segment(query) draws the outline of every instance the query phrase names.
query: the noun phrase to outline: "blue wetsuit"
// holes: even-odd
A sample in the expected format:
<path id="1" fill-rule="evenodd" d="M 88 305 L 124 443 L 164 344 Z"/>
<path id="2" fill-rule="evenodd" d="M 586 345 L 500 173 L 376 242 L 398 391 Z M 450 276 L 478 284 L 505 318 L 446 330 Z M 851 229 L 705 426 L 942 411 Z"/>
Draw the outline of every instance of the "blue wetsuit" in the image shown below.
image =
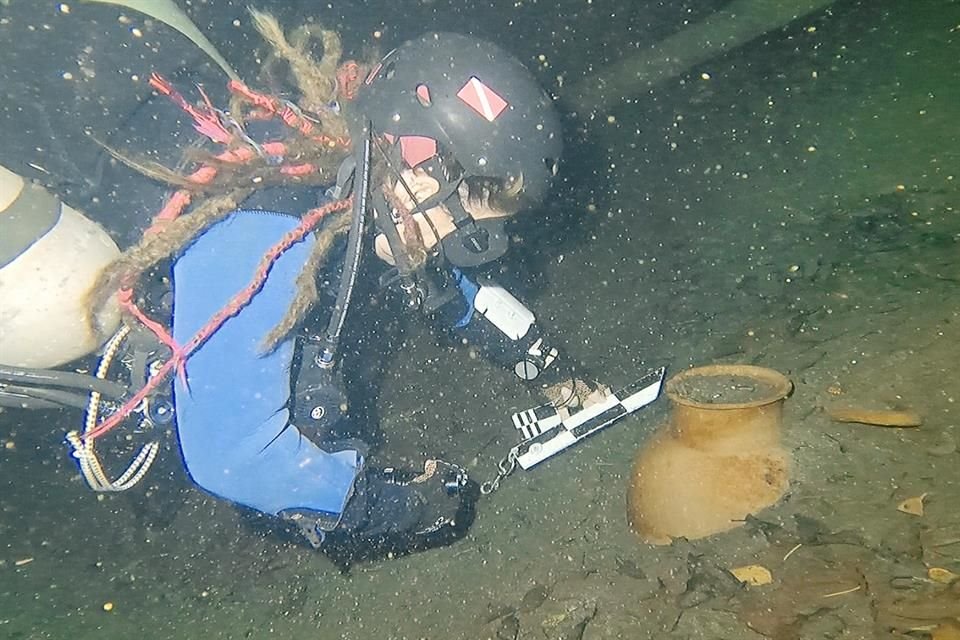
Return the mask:
<path id="1" fill-rule="evenodd" d="M 329 453 L 319 448 L 290 423 L 291 369 L 294 353 L 294 339 L 288 339 L 272 352 L 262 353 L 263 338 L 281 320 L 296 292 L 296 280 L 315 242 L 312 235 L 285 252 L 274 265 L 262 290 L 189 358 L 186 366 L 189 389 L 178 378 L 174 387 L 178 436 L 185 465 L 192 479 L 206 491 L 239 504 L 273 515 L 292 510 L 313 512 L 334 519 L 342 513 L 364 462 L 360 453 L 351 449 Z M 298 217 L 256 210 L 239 210 L 209 229 L 188 247 L 173 267 L 174 294 L 173 335 L 178 344 L 186 343 L 231 297 L 248 285 L 264 252 L 300 223 Z"/>

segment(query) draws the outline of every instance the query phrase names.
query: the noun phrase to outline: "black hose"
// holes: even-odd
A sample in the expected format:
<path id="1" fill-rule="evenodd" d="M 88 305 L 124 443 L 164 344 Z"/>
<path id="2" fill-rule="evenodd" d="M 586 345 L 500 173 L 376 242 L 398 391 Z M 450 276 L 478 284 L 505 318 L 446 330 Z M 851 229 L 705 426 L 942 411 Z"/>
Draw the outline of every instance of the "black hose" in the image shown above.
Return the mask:
<path id="1" fill-rule="evenodd" d="M 88 391 L 97 391 L 111 398 L 120 398 L 128 391 L 127 386 L 121 383 L 97 378 L 89 375 L 56 370 L 19 367 L 4 365 L 0 365 L 0 382 L 15 383 L 25 385 L 38 385 L 44 387 L 61 387 L 77 389 Z"/>
<path id="2" fill-rule="evenodd" d="M 415 290 L 414 268 L 396 226 L 390 218 L 390 205 L 384 196 L 378 195 L 379 201 L 383 203 L 383 210 L 376 220 L 377 227 L 387 239 L 401 283 L 401 288 L 409 293 Z M 380 143 L 376 142 L 377 149 L 391 172 L 397 179 L 402 181 L 401 173 L 394 165 L 389 156 Z"/>
<path id="3" fill-rule="evenodd" d="M 366 221 L 370 175 L 370 133 L 366 128 L 360 153 L 360 160 L 355 169 L 353 192 L 354 197 L 351 226 L 349 231 L 346 255 L 341 275 L 337 298 L 329 320 L 324 341 L 324 348 L 321 357 L 321 365 L 329 367 L 333 364 L 352 295 L 359 270 L 364 229 Z"/>
<path id="4" fill-rule="evenodd" d="M 85 409 L 88 404 L 89 396 L 66 391 L 15 385 L 0 385 L 0 405 L 21 408 L 52 408 L 71 407 Z"/>
<path id="5" fill-rule="evenodd" d="M 16 394 L 9 394 L 0 389 L 0 407 L 31 410 L 59 409 L 63 408 L 62 405 L 49 401 L 26 397 Z"/>

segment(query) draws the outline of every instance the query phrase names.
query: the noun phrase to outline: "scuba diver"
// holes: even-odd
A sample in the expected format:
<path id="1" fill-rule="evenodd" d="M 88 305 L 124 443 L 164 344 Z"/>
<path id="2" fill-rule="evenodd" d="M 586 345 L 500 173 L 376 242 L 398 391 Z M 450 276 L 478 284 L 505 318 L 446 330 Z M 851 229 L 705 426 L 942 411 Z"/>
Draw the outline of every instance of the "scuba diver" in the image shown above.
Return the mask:
<path id="1" fill-rule="evenodd" d="M 518 380 L 545 390 L 547 405 L 513 417 L 526 442 L 514 449 L 502 477 L 518 463 L 527 468 L 655 399 L 663 378 L 646 379 L 620 396 L 603 385 L 575 377 L 531 311 L 506 289 L 477 271 L 508 251 L 507 218 L 542 203 L 557 169 L 562 147 L 559 119 L 552 101 L 520 62 L 492 43 L 454 33 L 431 33 L 401 45 L 367 71 L 351 63 L 333 67 L 327 58 L 340 59 L 339 39 L 323 30 L 324 60 L 313 61 L 305 49 L 287 46 L 282 31 L 263 13 L 257 26 L 279 56 L 286 58 L 304 97 L 299 104 L 271 101 L 241 86 L 235 88 L 261 116 L 271 110 L 297 133 L 281 147 L 253 139 L 259 123 L 211 109 L 197 117 L 197 130 L 236 145 L 210 163 L 203 183 L 158 170 L 152 176 L 180 186 L 180 208 L 194 201 L 186 216 L 160 214 L 142 241 L 101 269 L 89 295 L 92 319 L 73 319 L 108 336 L 115 326 L 114 294 L 134 317 L 108 343 L 92 384 L 44 370 L 82 355 L 34 362 L 0 356 L 0 405 L 46 408 L 66 404 L 71 392 L 29 388 L 32 383 L 80 388 L 119 417 L 122 400 L 149 425 L 174 423 L 184 465 L 192 480 L 208 493 L 288 522 L 312 545 L 341 562 L 443 546 L 463 536 L 474 520 L 480 487 L 455 463 L 429 458 L 421 470 L 368 465 L 371 444 L 356 436 L 367 431 L 350 416 L 340 360 L 340 339 L 371 226 L 374 251 L 388 267 L 380 282 L 401 291 L 404 305 L 511 370 Z M 84 432 L 69 436 L 83 473 L 100 490 L 119 490 L 136 481 L 157 453 L 146 446 L 122 477 L 111 482 L 94 456 L 93 439 L 105 430 L 91 401 Z M 305 320 L 318 299 L 317 274 L 339 233 L 347 236 L 333 304 L 325 327 Z M 0 288 L 8 270 L 27 259 L 44 238 L 36 231 L 0 260 Z M 118 390 L 104 376 L 125 339 L 132 387 Z M 28 208 L 15 197 L 0 214 L 0 225 L 22 218 L 8 213 Z M 323 222 L 315 235 L 305 223 L 307 209 Z M 223 160 L 239 148 L 246 152 L 242 165 Z M 154 87 L 178 100 L 178 95 L 158 79 Z M 11 319 L 0 315 L 0 341 Z M 173 385 L 153 385 L 169 372 Z"/>

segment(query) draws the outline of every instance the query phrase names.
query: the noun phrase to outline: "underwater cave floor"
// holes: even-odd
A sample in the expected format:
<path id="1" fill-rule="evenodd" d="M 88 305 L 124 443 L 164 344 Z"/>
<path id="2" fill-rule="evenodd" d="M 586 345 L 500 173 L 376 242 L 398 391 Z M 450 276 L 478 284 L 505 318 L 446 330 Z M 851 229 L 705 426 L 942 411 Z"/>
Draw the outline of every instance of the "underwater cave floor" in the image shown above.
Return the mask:
<path id="1" fill-rule="evenodd" d="M 604 197 L 584 196 L 570 205 L 596 216 L 580 239 L 553 253 L 544 267 L 550 283 L 533 304 L 547 325 L 562 328 L 568 352 L 600 369 L 614 385 L 629 382 L 648 367 L 744 361 L 774 368 L 791 377 L 797 389 L 785 405 L 784 439 L 794 463 L 785 498 L 732 532 L 655 547 L 640 543 L 625 524 L 625 495 L 632 457 L 669 413 L 666 399 L 530 472 L 518 471 L 481 504 L 477 524 L 466 539 L 448 548 L 380 563 L 360 564 L 344 576 L 324 557 L 250 523 L 250 519 L 187 486 L 171 449 L 144 487 L 123 496 L 92 496 L 59 446 L 63 416 L 40 416 L 0 432 L 0 636 L 12 638 L 466 638 L 591 640 L 601 638 L 810 638 L 959 637 L 948 625 L 960 618 L 960 595 L 945 571 L 960 573 L 960 470 L 957 369 L 960 355 L 957 156 L 960 95 L 953 30 L 959 17 L 889 5 L 889 11 L 866 7 L 850 11 L 834 35 L 828 15 L 816 27 L 824 65 L 792 58 L 792 39 L 748 47 L 710 65 L 711 83 L 672 83 L 610 121 L 599 117 L 586 134 L 613 161 L 594 173 Z M 509 380 L 427 341 L 411 357 L 391 364 L 379 401 L 388 447 L 407 457 L 436 452 L 465 464 L 483 481 L 514 439 L 508 412 L 526 407 Z M 919 428 L 892 428 L 832 422 L 827 411 L 840 405 L 864 409 L 910 409 L 924 418 Z M 767 567 L 773 580 L 763 587 L 740 584 L 729 570 L 755 564 Z M 898 511 L 901 501 L 922 496 L 923 514 Z"/>

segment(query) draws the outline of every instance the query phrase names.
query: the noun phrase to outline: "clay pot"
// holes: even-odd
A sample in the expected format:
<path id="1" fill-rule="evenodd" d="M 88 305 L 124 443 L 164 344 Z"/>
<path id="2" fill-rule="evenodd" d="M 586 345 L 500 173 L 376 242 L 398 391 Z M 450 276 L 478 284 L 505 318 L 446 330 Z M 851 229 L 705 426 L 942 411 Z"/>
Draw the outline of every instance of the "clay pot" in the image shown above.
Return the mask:
<path id="1" fill-rule="evenodd" d="M 769 369 L 746 365 L 712 365 L 684 371 L 667 381 L 666 392 L 673 405 L 670 421 L 659 429 L 636 457 L 628 491 L 627 508 L 629 526 L 648 543 L 666 544 L 676 537 L 697 539 L 742 525 L 746 516 L 774 504 L 788 488 L 790 462 L 788 453 L 781 445 L 782 406 L 792 389 L 792 383 L 781 374 Z"/>

